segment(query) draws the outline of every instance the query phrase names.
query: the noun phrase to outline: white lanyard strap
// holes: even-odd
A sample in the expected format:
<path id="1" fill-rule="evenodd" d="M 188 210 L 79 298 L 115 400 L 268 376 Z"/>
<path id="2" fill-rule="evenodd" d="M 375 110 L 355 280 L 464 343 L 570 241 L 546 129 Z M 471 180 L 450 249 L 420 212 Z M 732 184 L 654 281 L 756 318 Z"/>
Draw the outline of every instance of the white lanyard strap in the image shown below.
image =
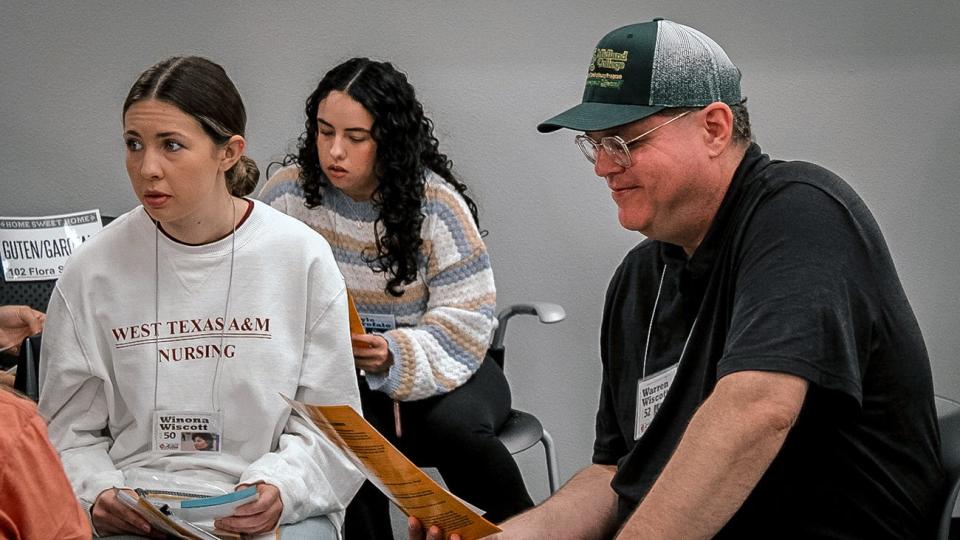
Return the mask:
<path id="1" fill-rule="evenodd" d="M 220 335 L 220 342 L 214 378 L 211 389 L 211 405 L 215 411 L 220 411 L 220 398 L 219 394 L 221 365 L 224 352 L 223 346 L 226 329 L 228 325 L 228 316 L 234 269 L 236 230 L 236 207 L 231 196 L 232 216 L 231 249 L 227 292 L 225 302 L 223 320 Z M 154 220 L 155 226 L 155 321 L 159 327 L 159 231 L 160 225 L 158 221 Z M 160 356 L 159 351 L 159 334 L 157 330 L 154 334 L 155 354 L 155 369 L 154 410 L 157 410 L 158 397 Z"/>
<path id="2" fill-rule="evenodd" d="M 646 339 L 642 364 L 642 374 L 641 378 L 646 378 L 646 366 L 652 329 L 661 293 L 667 266 L 664 264 L 661 274 L 661 276 L 654 305 L 652 309 Z"/>
<path id="3" fill-rule="evenodd" d="M 642 366 L 642 372 L 641 379 L 646 379 L 646 366 L 653 325 L 656 314 L 659 301 L 662 291 L 667 266 L 663 265 L 661 277 L 658 287 L 657 294 L 650 318 L 644 351 Z M 682 348 L 678 363 L 682 360 L 689 343 L 698 320 L 698 316 L 696 316 Z"/>

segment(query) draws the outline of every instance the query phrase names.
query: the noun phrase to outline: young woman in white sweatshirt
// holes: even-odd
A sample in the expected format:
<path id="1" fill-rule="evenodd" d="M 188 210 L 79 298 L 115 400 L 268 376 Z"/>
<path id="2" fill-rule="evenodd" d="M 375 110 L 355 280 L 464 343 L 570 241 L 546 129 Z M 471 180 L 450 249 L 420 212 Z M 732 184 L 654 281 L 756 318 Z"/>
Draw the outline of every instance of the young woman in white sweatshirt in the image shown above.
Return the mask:
<path id="1" fill-rule="evenodd" d="M 256 484 L 258 500 L 215 522 L 219 529 L 257 534 L 281 525 L 282 536 L 299 530 L 315 538 L 337 538 L 344 508 L 360 485 L 360 474 L 289 409 L 279 394 L 316 404 L 346 404 L 360 410 L 351 349 L 344 282 L 326 240 L 304 224 L 246 196 L 254 189 L 260 172 L 244 152 L 245 110 L 236 88 L 219 65 L 199 57 L 175 57 L 145 70 L 134 84 L 123 106 L 123 137 L 130 183 L 142 205 L 123 215 L 73 252 L 50 300 L 42 350 L 40 407 L 76 495 L 89 510 L 96 533 L 154 535 L 148 524 L 118 501 L 118 490 L 136 488 L 202 491 L 213 485 L 225 491 Z M 194 432 L 209 432 L 214 448 L 200 451 L 190 440 Z"/>

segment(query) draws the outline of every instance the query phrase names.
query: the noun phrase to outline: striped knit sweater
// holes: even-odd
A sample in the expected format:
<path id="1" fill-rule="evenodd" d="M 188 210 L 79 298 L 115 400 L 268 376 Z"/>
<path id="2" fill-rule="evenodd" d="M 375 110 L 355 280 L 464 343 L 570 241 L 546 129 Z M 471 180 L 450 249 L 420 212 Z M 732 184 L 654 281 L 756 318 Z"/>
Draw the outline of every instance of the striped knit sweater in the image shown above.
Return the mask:
<path id="1" fill-rule="evenodd" d="M 385 292 L 387 273 L 372 271 L 361 254 L 376 254 L 374 231 L 376 212 L 370 201 L 356 202 L 331 185 L 324 190 L 322 206 L 312 209 L 305 207 L 305 196 L 298 182 L 298 168 L 291 166 L 279 170 L 260 191 L 259 198 L 281 211 L 299 219 L 324 236 L 331 246 L 347 286 L 361 313 L 393 314 L 398 328 L 383 333 L 393 356 L 393 364 L 387 373 L 366 375 L 369 386 L 399 400 L 407 401 L 421 399 L 451 391 L 466 382 L 478 368 L 484 357 L 495 326 L 495 285 L 487 251 L 463 198 L 443 179 L 431 171 L 427 177 L 422 211 L 425 216 L 421 229 L 422 245 L 419 252 L 417 277 L 399 298 Z"/>

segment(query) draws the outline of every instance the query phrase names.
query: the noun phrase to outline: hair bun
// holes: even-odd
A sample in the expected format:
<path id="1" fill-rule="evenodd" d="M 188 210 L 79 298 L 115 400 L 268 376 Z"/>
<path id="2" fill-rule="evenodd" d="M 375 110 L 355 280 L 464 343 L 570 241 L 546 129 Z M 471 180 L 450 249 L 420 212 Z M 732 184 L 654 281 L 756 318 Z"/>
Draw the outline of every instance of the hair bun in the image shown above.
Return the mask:
<path id="1" fill-rule="evenodd" d="M 226 173 L 228 189 L 233 196 L 239 197 L 243 197 L 253 192 L 259 180 L 260 172 L 254 160 L 243 154 L 235 165 Z"/>

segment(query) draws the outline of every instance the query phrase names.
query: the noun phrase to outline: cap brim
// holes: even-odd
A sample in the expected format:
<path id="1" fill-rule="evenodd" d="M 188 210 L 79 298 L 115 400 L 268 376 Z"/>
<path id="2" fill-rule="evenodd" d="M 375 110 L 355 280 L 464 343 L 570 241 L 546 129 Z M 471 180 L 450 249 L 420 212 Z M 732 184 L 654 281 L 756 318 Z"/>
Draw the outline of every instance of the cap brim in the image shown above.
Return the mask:
<path id="1" fill-rule="evenodd" d="M 642 119 L 663 110 L 665 106 L 650 106 L 617 104 L 584 102 L 545 121 L 537 126 L 538 132 L 547 133 L 563 128 L 579 131 L 601 131 Z"/>

